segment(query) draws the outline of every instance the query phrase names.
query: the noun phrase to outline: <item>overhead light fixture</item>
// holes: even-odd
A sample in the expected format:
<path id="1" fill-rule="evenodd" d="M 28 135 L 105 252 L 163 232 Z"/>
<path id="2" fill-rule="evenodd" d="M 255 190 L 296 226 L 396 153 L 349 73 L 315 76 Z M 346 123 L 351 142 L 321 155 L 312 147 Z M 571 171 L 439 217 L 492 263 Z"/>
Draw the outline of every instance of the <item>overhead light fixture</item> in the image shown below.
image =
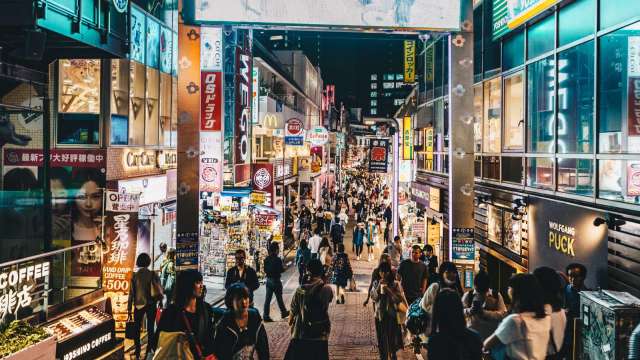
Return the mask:
<path id="1" fill-rule="evenodd" d="M 273 35 L 272 37 L 271 35 L 269 39 L 272 41 L 279 41 L 284 39 L 285 38 L 281 35 Z"/>
<path id="2" fill-rule="evenodd" d="M 607 223 L 607 220 L 603 218 L 599 217 L 598 217 L 594 219 L 593 224 L 593 225 L 597 227 L 603 224 Z"/>

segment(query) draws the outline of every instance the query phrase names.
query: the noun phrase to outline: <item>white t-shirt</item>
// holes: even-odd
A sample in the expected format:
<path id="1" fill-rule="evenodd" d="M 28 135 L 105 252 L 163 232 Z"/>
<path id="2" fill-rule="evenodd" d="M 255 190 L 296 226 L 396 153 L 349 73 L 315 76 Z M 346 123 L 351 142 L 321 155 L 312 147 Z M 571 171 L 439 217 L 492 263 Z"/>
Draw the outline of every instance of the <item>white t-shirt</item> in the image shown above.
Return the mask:
<path id="1" fill-rule="evenodd" d="M 549 344 L 548 354 L 552 355 L 560 351 L 563 344 L 565 334 L 565 330 L 567 322 L 565 311 L 561 309 L 561 310 L 554 313 L 551 306 L 547 304 L 545 307 L 545 313 L 550 314 L 551 322 L 551 331 L 555 345 L 555 351 L 550 341 Z"/>
<path id="2" fill-rule="evenodd" d="M 318 253 L 320 243 L 322 239 L 319 235 L 315 234 L 314 236 L 310 237 L 309 242 L 309 248 L 311 253 Z"/>
<path id="3" fill-rule="evenodd" d="M 547 354 L 549 342 L 549 334 L 551 326 L 551 316 L 546 316 L 543 318 L 535 318 L 535 314 L 531 312 L 527 312 L 519 314 L 512 314 L 503 319 L 494 333 L 497 337 L 506 347 L 506 355 L 510 358 L 516 360 L 544 360 Z"/>

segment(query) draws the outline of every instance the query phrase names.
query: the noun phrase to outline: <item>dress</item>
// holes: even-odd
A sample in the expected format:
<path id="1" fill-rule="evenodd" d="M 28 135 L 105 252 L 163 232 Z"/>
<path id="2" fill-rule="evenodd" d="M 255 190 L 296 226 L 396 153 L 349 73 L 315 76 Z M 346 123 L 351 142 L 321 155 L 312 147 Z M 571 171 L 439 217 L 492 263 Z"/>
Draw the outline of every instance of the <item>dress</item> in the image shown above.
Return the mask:
<path id="1" fill-rule="evenodd" d="M 331 282 L 336 285 L 342 287 L 346 287 L 348 281 L 353 275 L 352 269 L 347 254 L 343 253 L 339 253 L 334 256 L 332 263 L 332 271 Z"/>

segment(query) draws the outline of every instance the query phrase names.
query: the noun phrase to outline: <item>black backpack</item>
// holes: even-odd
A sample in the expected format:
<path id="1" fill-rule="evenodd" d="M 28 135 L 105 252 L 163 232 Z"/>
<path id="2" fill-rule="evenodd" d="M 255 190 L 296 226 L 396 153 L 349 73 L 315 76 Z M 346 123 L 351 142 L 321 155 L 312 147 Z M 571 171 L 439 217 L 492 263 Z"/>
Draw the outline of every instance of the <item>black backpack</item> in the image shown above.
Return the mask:
<path id="1" fill-rule="evenodd" d="M 312 287 L 304 292 L 302 308 L 302 335 L 306 338 L 319 338 L 328 335 L 330 331 L 330 321 L 328 313 L 324 309 L 324 305 L 321 300 L 319 294 L 325 285 L 323 281 Z"/>

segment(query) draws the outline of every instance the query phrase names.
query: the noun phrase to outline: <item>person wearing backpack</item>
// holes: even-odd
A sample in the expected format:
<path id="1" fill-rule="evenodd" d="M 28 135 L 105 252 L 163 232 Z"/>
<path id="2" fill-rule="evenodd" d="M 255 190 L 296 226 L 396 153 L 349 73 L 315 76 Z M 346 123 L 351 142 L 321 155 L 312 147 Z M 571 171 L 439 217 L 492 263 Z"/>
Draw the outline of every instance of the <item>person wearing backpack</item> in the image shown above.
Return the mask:
<path id="1" fill-rule="evenodd" d="M 500 322 L 507 315 L 507 310 L 502 295 L 489 287 L 489 276 L 484 270 L 480 270 L 474 277 L 473 289 L 465 293 L 462 298 L 467 327 L 476 331 L 480 336 L 483 341 L 495 331 Z"/>
<path id="2" fill-rule="evenodd" d="M 169 248 L 167 252 L 166 256 L 161 265 L 160 270 L 160 283 L 167 298 L 167 306 L 172 296 L 176 278 L 176 268 L 175 264 L 176 256 L 176 250 L 173 248 Z"/>
<path id="3" fill-rule="evenodd" d="M 333 291 L 330 285 L 325 283 L 323 266 L 317 258 L 309 262 L 307 269 L 310 280 L 298 288 L 294 294 L 291 302 L 289 322 L 291 333 L 291 339 L 284 360 L 329 360 L 328 343 L 331 326 L 328 309 L 333 299 Z"/>
<path id="4" fill-rule="evenodd" d="M 438 275 L 438 281 L 430 285 L 428 289 L 425 292 L 421 302 L 421 306 L 427 313 L 431 314 L 433 305 L 436 297 L 440 291 L 449 288 L 457 292 L 458 296 L 462 296 L 463 292 L 459 275 L 456 267 L 454 263 L 446 261 L 440 264 Z"/>
<path id="5" fill-rule="evenodd" d="M 466 327 L 463 311 L 461 299 L 457 291 L 450 288 L 445 288 L 437 294 L 433 306 L 431 334 L 428 341 L 427 352 L 429 360 L 482 360 L 482 341 L 478 333 L 473 330 Z"/>
<path id="6" fill-rule="evenodd" d="M 336 294 L 338 298 L 337 303 L 340 304 L 345 304 L 344 293 L 348 282 L 353 276 L 353 271 L 348 256 L 344 251 L 344 244 L 340 243 L 337 246 L 337 252 L 334 256 L 331 263 L 331 281 L 336 287 Z"/>

